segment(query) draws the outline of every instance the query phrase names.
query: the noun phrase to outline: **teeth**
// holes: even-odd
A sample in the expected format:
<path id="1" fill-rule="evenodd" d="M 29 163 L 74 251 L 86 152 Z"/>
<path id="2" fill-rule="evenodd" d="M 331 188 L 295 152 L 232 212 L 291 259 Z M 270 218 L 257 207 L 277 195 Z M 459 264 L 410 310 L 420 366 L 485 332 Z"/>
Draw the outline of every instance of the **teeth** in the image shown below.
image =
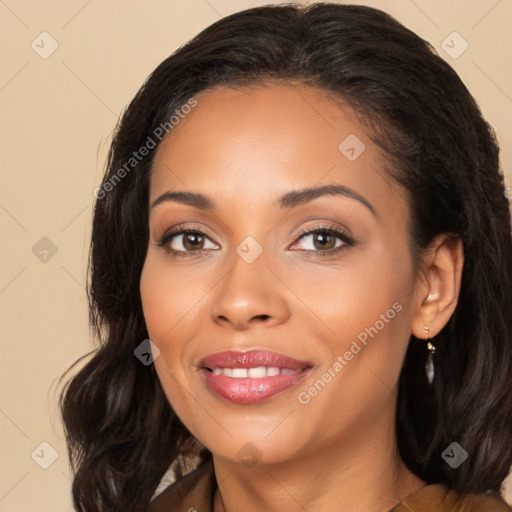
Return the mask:
<path id="1" fill-rule="evenodd" d="M 215 375 L 222 375 L 234 378 L 256 378 L 271 377 L 279 375 L 291 375 L 299 372 L 301 370 L 294 370 L 286 368 L 271 367 L 267 367 L 259 366 L 261 367 L 245 368 L 221 368 L 217 367 L 212 370 Z"/>
<path id="2" fill-rule="evenodd" d="M 267 369 L 264 367 L 255 367 L 257 368 L 252 368 L 248 369 L 247 373 L 248 377 L 255 378 L 259 378 L 268 376 L 267 375 Z"/>

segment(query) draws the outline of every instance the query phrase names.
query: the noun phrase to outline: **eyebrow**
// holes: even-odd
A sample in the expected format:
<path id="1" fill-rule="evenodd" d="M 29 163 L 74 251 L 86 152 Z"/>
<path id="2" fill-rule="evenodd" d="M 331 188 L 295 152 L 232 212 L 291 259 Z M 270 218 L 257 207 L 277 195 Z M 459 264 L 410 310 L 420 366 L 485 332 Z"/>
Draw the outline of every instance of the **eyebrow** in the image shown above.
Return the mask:
<path id="1" fill-rule="evenodd" d="M 376 211 L 370 202 L 362 196 L 353 190 L 345 186 L 336 184 L 291 191 L 281 196 L 278 200 L 273 202 L 274 205 L 282 209 L 287 208 L 292 208 L 310 202 L 317 198 L 328 195 L 335 195 L 347 197 L 358 201 L 362 204 L 375 216 L 377 216 Z M 154 208 L 159 204 L 170 201 L 188 205 L 202 210 L 215 209 L 215 203 L 212 198 L 199 193 L 186 192 L 180 191 L 167 191 L 152 202 L 150 209 Z"/>

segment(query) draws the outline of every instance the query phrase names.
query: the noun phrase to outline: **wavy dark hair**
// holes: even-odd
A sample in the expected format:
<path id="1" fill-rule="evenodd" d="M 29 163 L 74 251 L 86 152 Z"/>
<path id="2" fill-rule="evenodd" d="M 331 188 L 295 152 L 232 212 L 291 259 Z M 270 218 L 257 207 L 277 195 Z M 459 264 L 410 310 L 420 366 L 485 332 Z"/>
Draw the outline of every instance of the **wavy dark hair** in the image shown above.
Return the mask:
<path id="1" fill-rule="evenodd" d="M 495 134 L 460 78 L 431 45 L 384 12 L 364 6 L 317 3 L 306 7 L 290 4 L 253 8 L 226 17 L 211 25 L 161 63 L 147 79 L 121 117 L 113 137 L 102 187 L 95 203 L 87 283 L 91 327 L 100 344 L 82 368 L 68 380 L 59 398 L 74 478 L 72 488 L 74 504 L 78 512 L 145 510 L 165 472 L 173 463 L 176 479 L 186 473 L 186 460 L 207 461 L 212 454 L 191 435 L 169 405 L 153 365 L 145 366 L 134 355 L 134 349 L 148 336 L 141 305 L 139 282 L 148 244 L 148 208 L 150 172 L 157 146 L 120 180 L 118 172 L 151 135 L 197 93 L 216 86 L 252 86 L 268 82 L 288 84 L 302 83 L 328 92 L 352 107 L 381 151 L 390 177 L 405 188 L 411 212 L 410 245 L 417 266 L 423 250 L 441 233 L 451 233 L 462 240 L 465 258 L 459 302 L 446 327 L 435 337 L 435 381 L 429 386 L 425 376 L 426 347 L 411 337 L 400 379 L 396 418 L 399 452 L 410 470 L 429 483 L 442 483 L 461 492 L 499 491 L 512 463 L 512 243 L 510 214 Z M 455 440 L 469 453 L 469 458 L 455 471 L 441 457 L 442 451 Z"/>

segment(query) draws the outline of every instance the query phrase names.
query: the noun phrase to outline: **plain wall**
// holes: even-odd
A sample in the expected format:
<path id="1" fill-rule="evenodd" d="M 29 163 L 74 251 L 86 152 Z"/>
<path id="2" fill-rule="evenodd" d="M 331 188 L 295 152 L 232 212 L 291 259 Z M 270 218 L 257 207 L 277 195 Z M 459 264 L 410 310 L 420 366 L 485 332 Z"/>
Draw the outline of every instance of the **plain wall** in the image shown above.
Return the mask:
<path id="1" fill-rule="evenodd" d="M 0 300 L 2 343 L 0 394 L 0 434 L 2 453 L 0 476 L 0 512 L 50 512 L 71 510 L 70 473 L 56 401 L 57 381 L 70 364 L 95 346 L 89 334 L 84 285 L 95 187 L 100 184 L 110 137 L 121 112 L 156 65 L 205 27 L 227 14 L 263 3 L 246 0 L 174 0 L 170 1 L 98 0 L 33 1 L 7 0 L 0 2 L 1 61 L 0 66 L 0 122 L 2 185 L 0 196 L 0 214 L 2 249 L 0 271 Z M 512 59 L 511 1 L 384 0 L 355 2 L 382 8 L 434 45 L 441 55 L 454 67 L 477 100 L 487 120 L 495 127 L 502 149 L 502 163 L 508 184 L 512 187 Z M 460 33 L 470 46 L 457 58 L 450 57 L 440 45 L 454 30 Z M 59 44 L 50 56 L 52 38 Z M 512 503 L 512 484 L 508 491 L 508 500 Z"/>

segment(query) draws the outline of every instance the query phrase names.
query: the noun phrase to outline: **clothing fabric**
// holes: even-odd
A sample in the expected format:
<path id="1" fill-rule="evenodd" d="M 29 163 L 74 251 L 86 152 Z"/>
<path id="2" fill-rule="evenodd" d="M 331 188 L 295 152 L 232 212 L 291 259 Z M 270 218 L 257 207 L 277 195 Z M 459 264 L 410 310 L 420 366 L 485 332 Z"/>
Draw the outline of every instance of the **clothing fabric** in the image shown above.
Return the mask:
<path id="1" fill-rule="evenodd" d="M 169 486 L 151 501 L 147 512 L 213 512 L 214 497 L 217 485 L 212 461 L 208 461 Z M 472 494 L 462 495 L 440 484 L 431 484 L 417 490 L 410 494 L 389 512 L 511 512 L 512 508 L 498 498 L 484 494 Z"/>

